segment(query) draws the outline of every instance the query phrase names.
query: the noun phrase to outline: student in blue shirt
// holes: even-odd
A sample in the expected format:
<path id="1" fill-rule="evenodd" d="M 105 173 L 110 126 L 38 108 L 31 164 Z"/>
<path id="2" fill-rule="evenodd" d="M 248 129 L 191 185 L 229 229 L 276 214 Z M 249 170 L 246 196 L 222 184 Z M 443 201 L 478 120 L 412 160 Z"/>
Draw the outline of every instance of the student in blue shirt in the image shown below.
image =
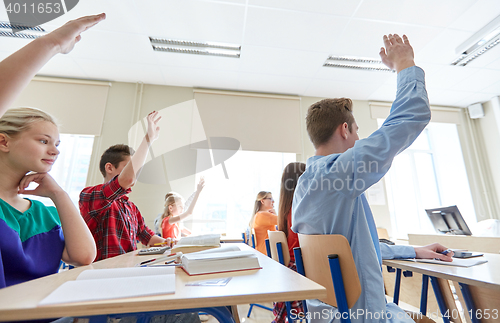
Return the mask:
<path id="1" fill-rule="evenodd" d="M 384 64 L 398 72 L 397 93 L 389 116 L 381 127 L 366 139 L 358 140 L 358 127 L 352 114 L 352 101 L 346 98 L 322 100 L 309 107 L 306 120 L 307 130 L 317 153 L 307 160 L 306 170 L 300 178 L 295 192 L 292 210 L 292 231 L 304 234 L 342 234 L 349 240 L 362 288 L 361 296 L 351 310 L 353 322 L 414 322 L 403 310 L 393 303 L 386 304 L 381 265 L 382 259 L 405 258 L 438 258 L 445 261 L 452 261 L 450 254 L 446 255 L 439 254 L 447 248 L 435 243 L 426 247 L 394 246 L 379 243 L 375 222 L 365 196 L 364 191 L 377 182 L 386 174 L 395 156 L 412 144 L 430 120 L 431 115 L 424 80 L 424 71 L 414 65 L 413 50 L 406 36 L 390 35 L 383 37 L 385 47 L 381 48 L 380 55 Z M 337 309 L 317 300 L 309 300 L 307 305 L 312 322 L 341 322 L 335 316 Z"/>

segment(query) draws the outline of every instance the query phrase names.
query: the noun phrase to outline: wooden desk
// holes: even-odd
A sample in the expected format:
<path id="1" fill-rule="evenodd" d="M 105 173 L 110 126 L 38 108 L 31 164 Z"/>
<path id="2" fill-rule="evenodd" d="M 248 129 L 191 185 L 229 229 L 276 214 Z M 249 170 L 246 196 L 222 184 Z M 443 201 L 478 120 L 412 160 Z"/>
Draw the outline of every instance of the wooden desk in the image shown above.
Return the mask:
<path id="1" fill-rule="evenodd" d="M 490 316 L 495 309 L 497 314 L 496 319 L 472 320 L 466 316 L 467 322 L 500 322 L 500 255 L 485 253 L 484 257 L 488 259 L 488 263 L 474 266 L 467 268 L 405 261 L 401 260 L 383 260 L 384 265 L 422 274 L 432 278 L 442 279 L 446 282 L 449 280 L 453 282 L 458 295 L 463 304 L 463 308 L 470 310 L 472 305 L 483 314 L 489 310 Z M 468 304 L 467 296 L 472 298 L 473 304 Z M 437 287 L 433 285 L 435 292 Z M 443 311 L 440 304 L 441 312 Z M 437 285 L 438 290 L 440 285 Z"/>
<path id="2" fill-rule="evenodd" d="M 23 320 L 72 316 L 88 317 L 94 315 L 147 312 L 181 309 L 217 307 L 261 302 L 284 301 L 319 298 L 326 296 L 326 289 L 310 280 L 285 267 L 256 251 L 262 269 L 246 271 L 194 276 L 188 276 L 181 268 L 176 268 L 176 290 L 174 294 L 119 299 L 95 302 L 84 302 L 49 306 L 37 307 L 38 303 L 64 282 L 75 279 L 83 270 L 92 269 L 130 267 L 156 256 L 137 256 L 136 251 L 127 254 L 97 262 L 91 265 L 74 269 L 9 287 L 0 290 L 0 321 Z M 184 286 L 189 282 L 213 279 L 222 277 L 233 277 L 225 287 Z M 243 244 L 239 244 L 241 249 L 254 250 Z"/>

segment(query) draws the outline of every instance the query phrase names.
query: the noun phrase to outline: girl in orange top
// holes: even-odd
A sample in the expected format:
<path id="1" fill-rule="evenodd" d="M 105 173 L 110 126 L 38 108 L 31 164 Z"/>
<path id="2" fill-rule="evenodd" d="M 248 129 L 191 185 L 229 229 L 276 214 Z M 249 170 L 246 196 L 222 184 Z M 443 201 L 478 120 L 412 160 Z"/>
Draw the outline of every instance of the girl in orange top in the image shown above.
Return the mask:
<path id="1" fill-rule="evenodd" d="M 306 167 L 305 163 L 295 162 L 287 165 L 284 169 L 281 182 L 280 197 L 280 202 L 278 216 L 278 230 L 283 231 L 287 237 L 287 240 L 290 257 L 290 262 L 288 267 L 296 272 L 295 260 L 292 248 L 299 247 L 298 235 L 291 230 L 291 220 L 293 195 L 299 178 L 304 172 Z M 279 302 L 274 304 L 273 314 L 275 315 L 275 320 L 271 321 L 274 323 L 283 323 L 287 321 L 286 308 L 284 302 Z M 304 313 L 302 303 L 301 301 L 294 301 L 290 304 L 295 314 Z"/>
<path id="2" fill-rule="evenodd" d="M 267 256 L 265 241 L 268 237 L 267 231 L 276 231 L 276 226 L 278 223 L 278 218 L 274 209 L 274 200 L 271 192 L 262 191 L 258 193 L 255 203 L 253 214 L 249 224 L 251 228 L 255 229 L 255 240 L 256 245 L 255 249 L 256 249 Z"/>
<path id="3" fill-rule="evenodd" d="M 183 235 L 185 236 L 191 234 L 190 230 L 183 228 L 182 233 L 179 224 L 180 221 L 192 214 L 198 198 L 205 184 L 203 178 L 201 178 L 192 201 L 189 205 L 188 209 L 184 212 L 184 204 L 182 196 L 177 193 L 173 192 L 168 193 L 165 197 L 165 208 L 161 218 L 162 237 L 166 239 L 169 238 L 179 240 Z"/>

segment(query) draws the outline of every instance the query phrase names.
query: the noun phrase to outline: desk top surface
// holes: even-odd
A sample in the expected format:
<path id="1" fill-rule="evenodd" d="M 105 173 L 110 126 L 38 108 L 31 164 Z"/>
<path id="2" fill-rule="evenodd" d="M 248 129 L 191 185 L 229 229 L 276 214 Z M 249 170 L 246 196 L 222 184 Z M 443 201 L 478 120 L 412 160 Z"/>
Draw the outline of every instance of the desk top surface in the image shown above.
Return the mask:
<path id="1" fill-rule="evenodd" d="M 299 299 L 310 299 L 326 297 L 326 289 L 320 285 L 283 266 L 264 255 L 256 251 L 263 269 L 194 276 L 189 276 L 180 268 L 176 268 L 176 294 L 170 294 L 88 302 L 84 302 L 38 307 L 38 303 L 64 282 L 74 280 L 83 270 L 109 268 L 132 267 L 141 262 L 156 256 L 138 256 L 135 251 L 123 255 L 97 262 L 92 264 L 5 288 L 0 290 L 0 321 L 21 320 L 70 316 L 78 316 L 155 311 L 176 309 L 212 307 L 275 301 L 289 301 Z M 233 277 L 225 287 L 192 286 L 184 286 L 188 282 L 209 280 L 223 277 Z M 253 249 L 240 243 L 241 249 Z"/>
<path id="2" fill-rule="evenodd" d="M 485 253 L 484 256 L 489 262 L 471 267 L 462 267 L 425 263 L 413 262 L 401 260 L 383 260 L 383 264 L 386 265 L 427 275 L 463 283 L 470 285 L 492 289 L 500 291 L 500 254 L 491 254 Z"/>

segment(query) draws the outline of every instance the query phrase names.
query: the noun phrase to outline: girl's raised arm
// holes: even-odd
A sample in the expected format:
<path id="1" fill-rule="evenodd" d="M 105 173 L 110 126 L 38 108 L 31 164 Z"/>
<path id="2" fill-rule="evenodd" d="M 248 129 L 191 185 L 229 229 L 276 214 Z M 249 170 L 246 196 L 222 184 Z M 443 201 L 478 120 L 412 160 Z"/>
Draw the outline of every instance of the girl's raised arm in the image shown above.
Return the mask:
<path id="1" fill-rule="evenodd" d="M 69 22 L 50 33 L 33 41 L 5 59 L 0 64 L 0 117 L 10 108 L 12 103 L 43 65 L 51 58 L 58 53 L 67 53 L 71 51 L 76 43 L 80 41 L 82 32 L 98 23 L 105 18 L 105 14 L 103 14 L 83 17 Z"/>

